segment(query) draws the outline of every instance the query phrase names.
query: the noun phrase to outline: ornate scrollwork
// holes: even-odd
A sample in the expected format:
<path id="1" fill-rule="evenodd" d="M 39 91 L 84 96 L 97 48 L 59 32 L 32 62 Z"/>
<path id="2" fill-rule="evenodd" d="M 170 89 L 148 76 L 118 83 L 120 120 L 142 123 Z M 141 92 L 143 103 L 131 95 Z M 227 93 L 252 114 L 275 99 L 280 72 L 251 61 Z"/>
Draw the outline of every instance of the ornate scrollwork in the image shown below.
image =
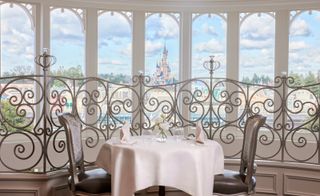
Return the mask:
<path id="1" fill-rule="evenodd" d="M 154 119 L 162 114 L 170 126 L 167 134 L 171 134 L 172 127 L 188 127 L 191 132 L 199 120 L 208 138 L 217 140 L 224 146 L 238 146 L 226 152 L 226 158 L 239 158 L 246 118 L 255 114 L 261 114 L 267 116 L 267 121 L 259 133 L 258 140 L 257 158 L 267 160 L 292 161 L 318 164 L 320 121 L 319 93 L 320 84 L 296 86 L 293 78 L 283 76 L 275 78 L 275 85 L 250 84 L 228 79 L 213 77 L 213 73 L 220 65 L 212 59 L 203 65 L 208 69 L 209 77 L 192 79 L 164 85 L 153 85 L 151 78 L 142 74 L 132 77 L 131 84 L 118 84 L 99 78 L 71 78 L 59 76 L 48 76 L 46 72 L 55 61 L 54 57 L 45 53 L 34 60 L 44 69 L 44 75 L 5 77 L 0 79 L 0 162 L 7 169 L 15 171 L 31 171 L 35 168 L 45 168 L 43 172 L 64 168 L 67 164 L 65 133 L 57 119 L 57 115 L 64 112 L 71 112 L 79 116 L 82 123 L 83 145 L 89 151 L 96 149 L 105 141 L 116 135 L 124 121 L 130 121 L 132 134 L 141 135 L 143 129 L 154 129 L 155 125 Z M 22 138 L 23 142 L 12 145 L 7 145 L 14 138 Z M 11 165 L 8 160 L 14 160 L 21 163 L 19 167 Z M 56 156 L 63 162 L 57 162 Z M 85 160 L 89 163 L 94 160 Z M 9 157 L 7 152 L 12 152 Z"/>

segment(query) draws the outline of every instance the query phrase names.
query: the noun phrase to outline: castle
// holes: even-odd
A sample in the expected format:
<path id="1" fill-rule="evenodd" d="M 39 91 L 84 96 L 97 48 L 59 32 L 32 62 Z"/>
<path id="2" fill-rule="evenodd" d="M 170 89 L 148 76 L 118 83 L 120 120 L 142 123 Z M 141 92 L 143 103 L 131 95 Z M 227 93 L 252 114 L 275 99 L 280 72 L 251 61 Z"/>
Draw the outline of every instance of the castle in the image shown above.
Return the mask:
<path id="1" fill-rule="evenodd" d="M 168 59 L 167 61 L 168 55 L 168 51 L 166 47 L 166 45 L 164 45 L 162 56 L 161 60 L 158 61 L 156 65 L 156 71 L 154 74 L 153 78 L 154 84 L 158 85 L 162 85 L 172 83 L 174 82 L 174 78 L 171 74 L 171 69 L 168 63 Z"/>

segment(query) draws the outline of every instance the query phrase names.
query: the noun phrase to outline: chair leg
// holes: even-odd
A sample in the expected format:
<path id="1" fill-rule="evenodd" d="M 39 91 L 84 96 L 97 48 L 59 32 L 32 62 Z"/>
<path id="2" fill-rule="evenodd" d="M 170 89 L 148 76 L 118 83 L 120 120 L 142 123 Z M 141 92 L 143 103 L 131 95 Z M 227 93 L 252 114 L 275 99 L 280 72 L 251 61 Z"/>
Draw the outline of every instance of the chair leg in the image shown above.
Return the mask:
<path id="1" fill-rule="evenodd" d="M 165 196 L 165 186 L 159 186 L 159 196 Z"/>

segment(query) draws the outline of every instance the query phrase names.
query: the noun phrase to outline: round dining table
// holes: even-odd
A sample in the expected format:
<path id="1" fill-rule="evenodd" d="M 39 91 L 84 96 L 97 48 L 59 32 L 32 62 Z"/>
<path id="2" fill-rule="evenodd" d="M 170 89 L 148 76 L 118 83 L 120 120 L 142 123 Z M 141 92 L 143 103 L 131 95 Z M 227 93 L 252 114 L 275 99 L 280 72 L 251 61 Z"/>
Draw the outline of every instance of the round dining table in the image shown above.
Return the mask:
<path id="1" fill-rule="evenodd" d="M 212 195 L 214 175 L 223 173 L 224 167 L 224 157 L 223 150 L 220 144 L 213 140 L 205 140 L 204 143 L 198 143 L 193 140 L 181 139 L 174 137 L 170 137 L 164 142 L 159 142 L 156 138 L 148 136 L 137 136 L 131 138 L 130 142 L 121 143 L 119 138 L 112 138 L 102 145 L 96 160 L 96 165 L 104 169 L 110 173 L 112 177 L 112 196 L 127 196 L 134 195 L 135 192 L 156 185 L 174 187 L 194 196 L 207 196 Z"/>

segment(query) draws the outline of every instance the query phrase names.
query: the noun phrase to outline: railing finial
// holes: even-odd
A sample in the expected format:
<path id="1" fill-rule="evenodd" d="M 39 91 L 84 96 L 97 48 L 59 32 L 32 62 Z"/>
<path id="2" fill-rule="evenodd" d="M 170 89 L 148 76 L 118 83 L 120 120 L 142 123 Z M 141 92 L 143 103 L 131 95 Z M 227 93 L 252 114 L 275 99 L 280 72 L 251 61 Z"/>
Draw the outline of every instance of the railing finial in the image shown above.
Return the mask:
<path id="1" fill-rule="evenodd" d="M 49 68 L 56 63 L 56 57 L 51 55 L 49 55 L 49 49 L 47 48 L 43 48 L 43 53 L 40 55 L 36 56 L 34 61 L 35 61 L 36 64 L 42 67 L 44 72 L 48 71 Z"/>
<path id="2" fill-rule="evenodd" d="M 203 66 L 206 70 L 210 71 L 210 75 L 211 74 L 215 73 L 213 72 L 220 68 L 220 62 L 215 60 L 214 61 L 214 57 L 216 56 L 212 55 L 208 57 L 210 57 L 210 60 L 209 61 L 205 61 L 203 64 Z"/>

